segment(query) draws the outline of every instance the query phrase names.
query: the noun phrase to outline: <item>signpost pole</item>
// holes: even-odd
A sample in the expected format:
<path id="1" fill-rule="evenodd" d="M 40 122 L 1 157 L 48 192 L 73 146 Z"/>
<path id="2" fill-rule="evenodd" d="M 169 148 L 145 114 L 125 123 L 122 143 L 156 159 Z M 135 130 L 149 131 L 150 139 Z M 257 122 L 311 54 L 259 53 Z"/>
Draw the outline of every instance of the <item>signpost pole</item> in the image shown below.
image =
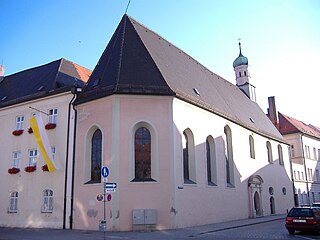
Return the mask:
<path id="1" fill-rule="evenodd" d="M 104 207 L 104 215 L 103 215 L 104 217 L 105 227 L 107 227 L 106 216 L 106 186 L 105 188 L 106 183 L 105 181 L 103 185 L 104 189 L 103 191 L 104 199 L 103 197 Z M 104 240 L 106 239 L 106 230 L 104 230 Z"/>
<path id="2" fill-rule="evenodd" d="M 104 195 L 103 193 L 104 197 L 103 199 L 104 205 L 104 216 L 103 214 L 104 218 L 104 221 L 106 221 L 106 186 L 105 188 L 106 183 L 104 182 L 103 186 L 104 184 Z"/>
<path id="3" fill-rule="evenodd" d="M 101 174 L 103 178 L 103 204 L 104 202 L 103 223 L 104 239 L 105 240 L 106 238 L 107 221 L 106 220 L 106 186 L 107 178 L 109 174 L 109 169 L 105 166 L 101 168 Z"/>

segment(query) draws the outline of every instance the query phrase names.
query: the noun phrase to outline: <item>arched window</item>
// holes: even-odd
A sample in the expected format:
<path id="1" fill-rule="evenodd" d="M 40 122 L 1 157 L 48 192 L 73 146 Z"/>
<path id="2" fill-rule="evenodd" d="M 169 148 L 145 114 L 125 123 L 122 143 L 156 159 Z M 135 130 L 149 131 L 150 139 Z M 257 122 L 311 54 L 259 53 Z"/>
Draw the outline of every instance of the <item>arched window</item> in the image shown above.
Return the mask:
<path id="1" fill-rule="evenodd" d="M 10 193 L 9 201 L 9 205 L 8 212 L 11 213 L 16 213 L 18 209 L 18 192 L 14 191 Z"/>
<path id="2" fill-rule="evenodd" d="M 281 145 L 279 143 L 278 147 L 278 151 L 279 163 L 280 165 L 284 165 L 283 157 L 283 153 Z"/>
<path id="3" fill-rule="evenodd" d="M 145 127 L 139 127 L 135 132 L 134 142 L 135 160 L 135 176 L 134 181 L 152 181 L 151 174 L 151 135 L 149 130 Z"/>
<path id="4" fill-rule="evenodd" d="M 186 129 L 183 133 L 184 137 L 183 146 L 183 171 L 184 183 L 188 184 L 192 184 L 196 183 L 196 177 L 195 158 L 195 151 L 194 138 L 191 130 L 190 129 Z"/>
<path id="5" fill-rule="evenodd" d="M 250 154 L 250 157 L 253 159 L 255 159 L 255 152 L 254 139 L 252 135 L 250 135 L 249 138 Z"/>
<path id="6" fill-rule="evenodd" d="M 93 134 L 92 136 L 91 143 L 91 183 L 96 183 L 101 182 L 101 174 L 102 154 L 102 134 L 101 130 L 97 129 Z"/>
<path id="7" fill-rule="evenodd" d="M 41 210 L 42 212 L 51 213 L 53 210 L 53 191 L 49 189 L 44 189 L 46 190 L 43 190 L 42 208 Z"/>
<path id="8" fill-rule="evenodd" d="M 207 169 L 207 179 L 208 185 L 212 185 L 215 186 L 217 185 L 216 158 L 216 153 L 214 139 L 213 140 L 212 136 L 208 136 L 206 140 L 206 151 Z"/>
<path id="9" fill-rule="evenodd" d="M 271 144 L 268 140 L 266 144 L 268 157 L 268 162 L 272 164 L 273 163 L 273 159 L 272 152 Z"/>
<path id="10" fill-rule="evenodd" d="M 232 187 L 234 187 L 234 172 L 233 154 L 232 139 L 232 135 L 231 130 L 229 126 L 225 126 L 224 130 L 226 142 L 226 147 L 225 152 L 226 150 L 225 156 L 226 154 L 226 178 L 227 186 Z"/>

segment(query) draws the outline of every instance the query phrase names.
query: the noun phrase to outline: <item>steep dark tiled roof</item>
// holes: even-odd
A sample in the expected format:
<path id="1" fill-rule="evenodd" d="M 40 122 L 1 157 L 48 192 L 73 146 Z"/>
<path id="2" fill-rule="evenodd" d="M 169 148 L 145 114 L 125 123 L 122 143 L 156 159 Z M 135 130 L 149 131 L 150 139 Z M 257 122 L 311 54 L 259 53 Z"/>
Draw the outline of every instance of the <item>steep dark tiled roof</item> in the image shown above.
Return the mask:
<path id="1" fill-rule="evenodd" d="M 279 130 L 283 135 L 300 132 L 306 134 L 320 139 L 320 129 L 317 127 L 309 124 L 309 125 L 306 124 L 301 121 L 285 115 L 279 112 L 278 111 L 279 125 Z"/>
<path id="2" fill-rule="evenodd" d="M 138 94 L 171 95 L 210 111 L 252 130 L 276 139 L 283 140 L 281 135 L 257 104 L 249 99 L 238 87 L 214 73 L 210 71 L 190 56 L 154 32 L 144 26 L 125 14 L 103 53 L 82 93 L 77 100 L 76 105 L 81 103 L 113 94 Z"/>
<path id="3" fill-rule="evenodd" d="M 36 98 L 45 96 L 49 94 L 54 94 L 58 92 L 67 91 L 74 86 L 83 86 L 88 79 L 91 73 L 91 71 L 67 60 L 63 59 L 59 59 L 50 63 L 29 69 L 4 77 L 3 81 L 0 82 L 0 107 L 11 105 L 20 102 Z"/>

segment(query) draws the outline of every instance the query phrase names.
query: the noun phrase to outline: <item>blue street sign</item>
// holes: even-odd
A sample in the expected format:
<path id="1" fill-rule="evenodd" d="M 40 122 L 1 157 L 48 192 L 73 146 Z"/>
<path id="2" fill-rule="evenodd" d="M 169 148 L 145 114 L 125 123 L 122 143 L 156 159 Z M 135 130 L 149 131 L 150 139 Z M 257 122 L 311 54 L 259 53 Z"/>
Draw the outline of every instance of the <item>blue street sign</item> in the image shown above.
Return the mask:
<path id="1" fill-rule="evenodd" d="M 113 192 L 115 191 L 117 187 L 117 183 L 113 182 L 105 182 L 104 185 L 105 191 L 108 192 Z"/>
<path id="2" fill-rule="evenodd" d="M 109 169 L 105 166 L 101 168 L 101 173 L 102 177 L 106 178 L 109 174 Z"/>
<path id="3" fill-rule="evenodd" d="M 117 183 L 113 182 L 106 182 L 105 184 L 105 188 L 112 188 L 113 189 L 117 188 Z"/>

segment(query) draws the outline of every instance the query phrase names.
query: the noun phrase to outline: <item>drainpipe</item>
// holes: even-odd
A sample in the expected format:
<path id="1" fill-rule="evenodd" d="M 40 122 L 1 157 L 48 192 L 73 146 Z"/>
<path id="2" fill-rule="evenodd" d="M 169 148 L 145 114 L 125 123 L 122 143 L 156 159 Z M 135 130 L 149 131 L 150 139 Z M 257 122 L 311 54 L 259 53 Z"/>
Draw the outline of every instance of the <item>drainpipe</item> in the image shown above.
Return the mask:
<path id="1" fill-rule="evenodd" d="M 63 213 L 63 229 L 66 229 L 66 215 L 67 197 L 68 178 L 68 173 L 69 155 L 69 146 L 70 128 L 70 124 L 71 110 L 71 106 L 76 96 L 75 91 L 72 90 L 73 96 L 69 103 L 68 108 L 68 114 L 67 133 L 67 139 L 66 148 L 66 152 L 65 175 L 65 179 L 64 190 L 64 194 Z"/>
<path id="2" fill-rule="evenodd" d="M 70 225 L 70 229 L 73 229 L 73 220 L 74 196 L 75 174 L 75 159 L 76 145 L 76 141 L 77 123 L 77 111 L 74 104 L 72 104 L 72 107 L 74 111 L 74 134 L 73 138 L 72 163 L 72 169 L 71 178 L 72 176 L 71 183 L 71 192 L 70 211 L 70 216 L 69 221 Z M 80 88 L 75 88 L 75 94 L 79 93 L 83 90 Z"/>
<path id="3" fill-rule="evenodd" d="M 291 181 L 292 181 L 293 193 L 294 201 L 294 205 L 297 206 L 299 205 L 299 202 L 296 201 L 296 194 L 295 181 L 293 173 L 293 168 L 291 154 L 290 146 L 289 144 L 288 149 L 289 161 L 290 165 Z"/>
<path id="4" fill-rule="evenodd" d="M 306 180 L 307 194 L 308 202 L 310 206 L 309 186 L 308 185 L 308 176 L 306 167 L 306 163 L 304 151 L 304 146 L 302 136 L 302 134 L 300 134 L 301 143 L 302 147 L 302 153 L 304 168 Z"/>

